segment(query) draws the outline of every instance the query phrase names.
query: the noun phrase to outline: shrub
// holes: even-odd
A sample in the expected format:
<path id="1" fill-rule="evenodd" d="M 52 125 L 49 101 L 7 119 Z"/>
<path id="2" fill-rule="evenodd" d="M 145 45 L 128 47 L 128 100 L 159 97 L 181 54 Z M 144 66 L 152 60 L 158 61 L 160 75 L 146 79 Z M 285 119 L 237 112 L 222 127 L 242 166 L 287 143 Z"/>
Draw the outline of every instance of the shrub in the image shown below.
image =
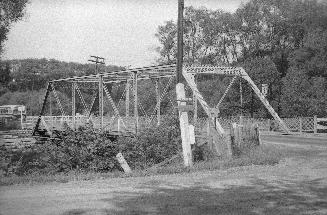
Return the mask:
<path id="1" fill-rule="evenodd" d="M 109 172 L 122 169 L 116 159 L 116 155 L 121 151 L 130 166 L 134 169 L 143 169 L 163 161 L 173 156 L 181 151 L 181 143 L 177 118 L 172 116 L 165 120 L 163 124 L 159 126 L 155 126 L 142 131 L 138 136 L 120 137 L 116 141 L 111 141 L 111 136 L 106 132 L 102 133 L 96 130 L 91 126 L 81 127 L 78 130 L 74 131 L 67 126 L 64 130 L 55 132 L 56 138 L 48 140 L 37 145 L 32 148 L 6 154 L 3 158 L 1 169 L 6 175 L 13 174 L 17 175 L 36 174 L 44 174 L 74 171 Z"/>
<path id="2" fill-rule="evenodd" d="M 153 165 L 161 162 L 168 158 L 172 157 L 181 151 L 181 142 L 179 124 L 177 117 L 175 115 L 166 117 L 162 124 L 158 126 L 154 126 L 144 130 L 140 132 L 139 136 L 131 137 L 119 137 L 118 140 L 119 150 L 120 150 L 131 167 L 135 169 L 143 169 Z"/>
<path id="3" fill-rule="evenodd" d="M 63 132 L 58 132 L 57 134 L 58 138 L 47 141 L 44 144 L 40 145 L 38 150 L 43 151 L 43 156 L 40 158 L 41 162 L 46 164 L 46 167 L 55 172 L 65 172 L 73 170 L 102 171 L 110 171 L 119 168 L 115 157 L 118 152 L 118 148 L 117 143 L 110 140 L 108 132 L 101 133 L 90 127 L 80 127 L 76 132 L 67 127 Z"/>

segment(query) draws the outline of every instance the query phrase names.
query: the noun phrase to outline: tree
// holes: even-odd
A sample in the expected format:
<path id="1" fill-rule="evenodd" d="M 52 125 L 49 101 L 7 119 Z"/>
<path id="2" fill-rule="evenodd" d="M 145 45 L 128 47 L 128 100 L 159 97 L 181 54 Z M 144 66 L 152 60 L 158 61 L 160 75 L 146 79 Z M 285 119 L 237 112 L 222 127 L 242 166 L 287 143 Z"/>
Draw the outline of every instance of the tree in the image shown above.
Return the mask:
<path id="1" fill-rule="evenodd" d="M 309 99 L 323 96 L 324 87 L 320 93 L 313 89 L 314 85 L 323 86 L 326 69 L 327 55 L 326 51 L 327 9 L 327 5 L 324 1 L 310 0 L 250 0 L 231 14 L 220 10 L 212 11 L 205 8 L 196 9 L 191 7 L 185 8 L 184 43 L 184 62 L 191 64 L 228 65 L 233 66 L 242 65 L 259 86 L 263 83 L 269 84 L 269 90 L 268 99 L 279 114 L 297 114 L 290 112 L 285 101 L 290 102 L 293 106 L 291 96 L 286 94 L 296 89 L 300 91 L 298 95 L 308 96 L 303 94 L 301 87 L 297 88 L 292 81 L 293 75 L 296 81 L 301 76 L 306 82 L 305 87 L 312 86 L 303 90 L 311 92 Z M 158 28 L 165 29 L 164 33 L 159 31 L 157 36 L 170 35 L 172 37 L 161 37 L 159 51 L 161 62 L 173 62 L 175 58 L 175 28 L 169 28 L 175 25 L 173 21 Z M 215 84 L 209 80 L 199 80 L 204 82 L 205 98 L 213 99 L 212 103 L 215 103 L 229 83 L 230 79 L 221 79 Z M 257 111 L 264 113 L 256 100 L 245 86 L 244 108 L 253 115 Z M 225 98 L 228 103 L 226 111 L 234 114 L 238 106 L 237 101 L 239 97 L 237 88 L 233 86 L 230 96 Z M 305 113 L 309 114 L 309 110 L 315 110 L 314 113 L 319 113 L 318 109 L 324 109 L 318 102 L 315 107 L 308 108 Z M 262 76 L 266 76 L 261 81 L 257 78 Z M 170 53 L 168 61 L 166 53 Z M 270 76 L 271 70 L 275 76 Z M 209 86 L 215 88 L 210 91 Z M 234 111 L 229 107 L 235 107 Z M 297 81 L 298 86 L 302 85 Z M 310 103 L 310 99 L 305 102 Z"/>
<path id="2" fill-rule="evenodd" d="M 0 62 L 0 82 L 2 86 L 7 86 L 8 84 L 11 80 L 10 71 L 10 67 L 8 62 L 6 63 L 4 63 Z"/>
<path id="3" fill-rule="evenodd" d="M 317 30 L 311 32 L 304 38 L 303 47 L 296 50 L 289 56 L 290 67 L 287 74 L 283 79 L 282 109 L 285 116 L 294 116 L 298 115 L 307 116 L 315 115 L 322 116 L 326 116 L 327 112 L 326 108 L 327 104 L 327 30 L 315 29 Z"/>
<path id="4" fill-rule="evenodd" d="M 11 80 L 10 71 L 10 67 L 8 63 L 4 63 L 0 61 L 0 96 L 9 91 L 8 88 L 8 84 L 9 84 Z"/>
<path id="5" fill-rule="evenodd" d="M 7 35 L 13 23 L 18 21 L 22 19 L 25 14 L 24 10 L 28 2 L 28 0 L 1 0 L 0 5 L 0 57 L 3 51 L 3 42 L 7 39 Z"/>
<path id="6" fill-rule="evenodd" d="M 266 97 L 267 99 L 274 108 L 277 109 L 278 103 L 278 87 L 280 80 L 280 75 L 273 61 L 268 57 L 254 57 L 256 58 L 247 59 L 242 65 L 242 66 L 248 74 L 258 87 L 260 89 L 262 84 L 268 84 L 268 93 Z M 243 102 L 245 111 L 248 111 L 252 117 L 253 117 L 256 112 L 256 115 L 270 117 L 270 115 L 262 103 L 258 98 L 251 88 L 247 83 L 243 81 Z"/>
<path id="7" fill-rule="evenodd" d="M 155 35 L 158 39 L 162 46 L 163 47 L 159 47 L 155 50 L 160 54 L 160 58 L 159 61 L 162 62 L 171 63 L 176 60 L 177 34 L 177 28 L 176 24 L 172 21 L 168 21 L 164 24 L 166 25 L 160 26 L 158 27 L 158 31 Z"/>

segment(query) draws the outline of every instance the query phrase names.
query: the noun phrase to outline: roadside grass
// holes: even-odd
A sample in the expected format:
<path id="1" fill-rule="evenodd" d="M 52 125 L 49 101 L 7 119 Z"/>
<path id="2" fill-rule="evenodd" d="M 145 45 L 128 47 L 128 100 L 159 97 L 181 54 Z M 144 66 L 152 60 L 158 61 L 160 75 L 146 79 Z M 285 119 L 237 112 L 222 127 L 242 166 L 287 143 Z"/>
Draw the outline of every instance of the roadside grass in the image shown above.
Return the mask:
<path id="1" fill-rule="evenodd" d="M 287 155 L 283 151 L 283 149 L 272 146 L 262 145 L 258 147 L 250 149 L 242 153 L 240 156 L 229 159 L 217 159 L 219 158 L 194 163 L 193 167 L 187 168 L 183 166 L 181 157 L 178 157 L 173 161 L 161 167 L 142 170 L 134 170 L 132 173 L 126 174 L 120 171 L 104 173 L 94 172 L 71 171 L 67 173 L 47 174 L 40 174 L 36 172 L 28 175 L 18 176 L 14 175 L 0 178 L 0 186 L 5 186 L 17 184 L 38 184 L 54 182 L 65 183 L 72 181 L 91 180 L 113 178 L 138 177 L 150 176 L 157 175 L 178 174 L 193 172 L 206 171 L 221 170 L 236 167 L 255 165 L 273 165 L 278 164 L 281 159 Z"/>

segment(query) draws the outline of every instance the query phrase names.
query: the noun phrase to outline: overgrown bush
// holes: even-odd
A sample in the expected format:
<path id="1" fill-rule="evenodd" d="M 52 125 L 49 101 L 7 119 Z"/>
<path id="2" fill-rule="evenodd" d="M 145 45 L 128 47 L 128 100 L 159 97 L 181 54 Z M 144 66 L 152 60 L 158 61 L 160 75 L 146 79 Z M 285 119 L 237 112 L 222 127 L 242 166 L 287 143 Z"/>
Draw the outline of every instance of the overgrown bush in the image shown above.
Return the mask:
<path id="1" fill-rule="evenodd" d="M 174 115 L 172 116 L 166 117 L 162 124 L 158 126 L 154 126 L 144 130 L 140 132 L 139 136 L 131 137 L 121 137 L 118 139 L 118 143 L 120 150 L 131 167 L 135 169 L 143 169 L 153 165 L 161 162 L 181 152 L 181 141 L 179 123 L 178 118 Z"/>
<path id="2" fill-rule="evenodd" d="M 96 130 L 91 126 L 81 127 L 76 131 L 71 130 L 68 126 L 63 132 L 58 132 L 56 139 L 49 140 L 38 147 L 38 150 L 43 152 L 43 156 L 39 160 L 46 165 L 47 171 L 60 172 L 65 172 L 73 170 L 94 171 L 110 171 L 119 168 L 115 157 L 118 152 L 118 147 L 116 142 L 110 140 L 108 132 L 102 133 Z"/>
<path id="3" fill-rule="evenodd" d="M 163 124 L 141 131 L 138 136 L 120 137 L 117 140 L 111 141 L 112 137 L 106 132 L 101 133 L 91 126 L 81 127 L 78 130 L 74 131 L 67 126 L 64 130 L 56 133 L 56 138 L 48 140 L 29 149 L 8 153 L 4 157 L 5 160 L 1 161 L 1 170 L 7 175 L 13 174 L 18 175 L 33 174 L 37 173 L 44 174 L 74 171 L 108 172 L 122 169 L 116 159 L 116 155 L 121 151 L 130 166 L 134 169 L 142 169 L 161 162 L 164 160 L 173 156 L 181 151 L 181 143 L 177 118 L 172 116 L 164 120 Z"/>
<path id="4" fill-rule="evenodd" d="M 41 165 L 37 161 L 42 155 L 43 154 L 38 151 L 34 149 L 36 148 L 25 148 L 27 149 L 17 150 L 9 149 L 5 150 L 1 150 L 0 157 L 1 155 L 1 161 L 0 159 L 1 164 L 0 169 L 1 167 L 1 174 L 6 175 L 10 175 L 14 174 L 17 175 L 21 175 L 26 174 L 30 172 L 34 169 L 40 169 Z"/>

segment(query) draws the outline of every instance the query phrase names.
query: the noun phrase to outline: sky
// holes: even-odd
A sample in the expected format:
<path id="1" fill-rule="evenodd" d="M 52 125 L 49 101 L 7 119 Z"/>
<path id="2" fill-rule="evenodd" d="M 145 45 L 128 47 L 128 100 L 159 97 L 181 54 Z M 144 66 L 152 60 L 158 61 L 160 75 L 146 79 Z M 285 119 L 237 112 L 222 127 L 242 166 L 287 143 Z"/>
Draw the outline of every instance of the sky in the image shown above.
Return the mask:
<path id="1" fill-rule="evenodd" d="M 158 56 L 154 49 L 160 45 L 154 36 L 159 25 L 163 25 L 167 20 L 177 20 L 177 0 L 31 0 L 26 9 L 26 15 L 22 21 L 14 24 L 5 43 L 5 48 L 4 59 L 45 58 L 51 58 L 63 61 L 72 62 L 86 63 L 90 55 L 95 55 L 104 57 L 107 65 L 129 66 L 133 67 L 154 65 Z M 212 10 L 221 9 L 231 12 L 235 11 L 241 4 L 243 0 L 185 0 L 185 6 L 190 6 L 199 7 L 204 6 Z"/>

